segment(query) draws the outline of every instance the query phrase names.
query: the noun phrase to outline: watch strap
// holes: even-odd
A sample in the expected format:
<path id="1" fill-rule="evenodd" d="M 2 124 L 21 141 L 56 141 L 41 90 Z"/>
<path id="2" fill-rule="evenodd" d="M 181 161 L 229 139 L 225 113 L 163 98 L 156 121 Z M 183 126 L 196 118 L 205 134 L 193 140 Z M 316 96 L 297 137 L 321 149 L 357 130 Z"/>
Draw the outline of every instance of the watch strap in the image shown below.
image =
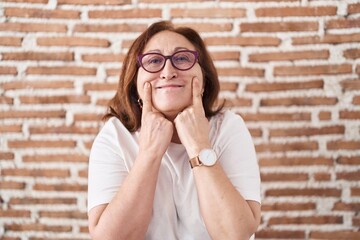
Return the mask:
<path id="1" fill-rule="evenodd" d="M 197 167 L 203 165 L 199 158 L 199 156 L 197 156 L 189 160 L 191 168 Z"/>

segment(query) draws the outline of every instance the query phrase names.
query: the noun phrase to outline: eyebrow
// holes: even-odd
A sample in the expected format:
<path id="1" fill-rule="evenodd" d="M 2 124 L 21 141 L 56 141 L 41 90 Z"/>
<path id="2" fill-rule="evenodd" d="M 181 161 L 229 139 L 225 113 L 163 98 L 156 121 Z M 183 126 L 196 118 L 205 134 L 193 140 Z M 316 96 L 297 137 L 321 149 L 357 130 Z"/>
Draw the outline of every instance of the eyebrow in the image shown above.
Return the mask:
<path id="1" fill-rule="evenodd" d="M 162 52 L 158 49 L 152 49 L 154 50 L 150 50 L 144 53 L 144 54 L 149 53 L 160 53 Z M 191 50 L 185 47 L 176 47 L 173 52 L 176 52 L 180 50 Z"/>

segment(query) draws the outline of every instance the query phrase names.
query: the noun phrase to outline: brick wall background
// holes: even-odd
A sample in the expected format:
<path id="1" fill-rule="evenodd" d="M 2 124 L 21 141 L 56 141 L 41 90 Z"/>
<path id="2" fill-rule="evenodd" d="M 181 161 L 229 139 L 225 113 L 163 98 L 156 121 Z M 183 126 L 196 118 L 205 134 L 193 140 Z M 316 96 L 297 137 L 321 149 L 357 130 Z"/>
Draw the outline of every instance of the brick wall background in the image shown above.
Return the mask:
<path id="1" fill-rule="evenodd" d="M 114 94 L 123 57 L 133 39 L 151 23 L 161 19 L 171 19 L 177 25 L 189 25 L 201 32 L 216 63 L 221 79 L 221 97 L 227 99 L 227 107 L 242 115 L 251 131 L 258 155 L 262 178 L 263 218 L 256 239 L 360 239 L 360 10 L 360 0 L 226 0 L 200 1 L 174 0 L 3 0 L 0 4 L 0 226 L 0 239 L 5 240 L 43 240 L 88 239 L 86 204 L 88 154 L 93 140 L 101 126 L 100 117 L 104 113 L 107 100 Z"/>

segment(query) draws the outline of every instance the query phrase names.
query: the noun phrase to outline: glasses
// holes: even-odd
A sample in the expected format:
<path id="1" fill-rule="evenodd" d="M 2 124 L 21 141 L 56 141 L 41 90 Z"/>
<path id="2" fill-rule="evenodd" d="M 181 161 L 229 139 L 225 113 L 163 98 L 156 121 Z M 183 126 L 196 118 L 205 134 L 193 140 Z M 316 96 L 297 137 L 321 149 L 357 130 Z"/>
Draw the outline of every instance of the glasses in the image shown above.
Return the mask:
<path id="1" fill-rule="evenodd" d="M 174 53 L 173 55 L 165 56 L 159 53 L 149 53 L 143 54 L 138 56 L 138 62 L 141 67 L 146 71 L 151 73 L 155 73 L 161 71 L 165 66 L 167 58 L 169 59 L 173 67 L 179 70 L 184 71 L 191 69 L 195 64 L 198 59 L 199 55 L 197 51 L 186 50 L 182 50 Z"/>

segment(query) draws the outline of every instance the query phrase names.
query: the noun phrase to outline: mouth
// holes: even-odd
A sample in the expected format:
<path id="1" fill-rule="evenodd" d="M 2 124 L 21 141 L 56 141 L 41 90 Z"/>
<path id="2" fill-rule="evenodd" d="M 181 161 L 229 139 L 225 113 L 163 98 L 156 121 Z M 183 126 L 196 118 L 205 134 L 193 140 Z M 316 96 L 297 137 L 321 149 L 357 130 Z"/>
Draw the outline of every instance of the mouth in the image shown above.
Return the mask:
<path id="1" fill-rule="evenodd" d="M 169 84 L 165 85 L 158 86 L 154 89 L 165 89 L 178 88 L 182 88 L 183 86 L 184 85 L 174 84 Z"/>

